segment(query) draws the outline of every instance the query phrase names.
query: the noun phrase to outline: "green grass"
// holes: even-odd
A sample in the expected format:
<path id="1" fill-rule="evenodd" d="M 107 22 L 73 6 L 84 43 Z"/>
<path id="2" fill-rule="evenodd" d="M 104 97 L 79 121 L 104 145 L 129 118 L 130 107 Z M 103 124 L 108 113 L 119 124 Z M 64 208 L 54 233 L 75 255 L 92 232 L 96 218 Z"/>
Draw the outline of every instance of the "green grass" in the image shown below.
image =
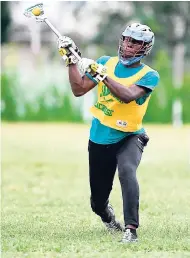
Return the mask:
<path id="1" fill-rule="evenodd" d="M 4 258 L 37 257 L 63 257 L 78 258 L 94 257 L 98 258 L 125 257 L 190 257 L 190 189 L 189 185 L 190 171 L 190 145 L 189 126 L 179 129 L 173 129 L 169 126 L 147 126 L 147 130 L 151 139 L 143 155 L 143 159 L 138 171 L 138 176 L 141 189 L 140 221 L 139 236 L 139 244 L 124 245 L 119 242 L 121 234 L 112 235 L 107 233 L 98 217 L 90 210 L 89 197 L 87 146 L 89 130 L 89 126 L 85 125 L 65 124 L 10 124 L 2 123 L 2 238 L 2 250 Z M 121 195 L 119 181 L 116 174 L 111 200 L 118 218 L 123 222 Z"/>

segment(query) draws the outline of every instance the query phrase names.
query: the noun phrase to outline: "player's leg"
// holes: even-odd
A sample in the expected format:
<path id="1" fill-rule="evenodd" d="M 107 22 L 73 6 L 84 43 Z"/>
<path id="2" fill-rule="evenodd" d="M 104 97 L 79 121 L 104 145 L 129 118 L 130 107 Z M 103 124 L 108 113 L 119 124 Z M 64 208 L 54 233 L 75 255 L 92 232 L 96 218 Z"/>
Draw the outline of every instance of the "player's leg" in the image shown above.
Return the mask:
<path id="1" fill-rule="evenodd" d="M 143 150 L 149 139 L 145 133 L 140 135 L 134 135 L 127 137 L 124 143 L 119 150 L 117 155 L 118 165 L 119 178 L 121 186 L 122 191 L 123 203 L 123 210 L 124 214 L 125 228 L 130 228 L 131 230 L 127 230 L 126 238 L 132 240 L 133 236 L 129 234 L 132 230 L 132 233 L 136 234 L 136 229 L 139 225 L 139 186 L 136 174 L 137 169 L 141 160 Z M 137 236 L 136 239 L 137 241 Z"/>
<path id="2" fill-rule="evenodd" d="M 116 144 L 105 145 L 97 144 L 89 141 L 89 145 L 88 149 L 89 153 L 89 174 L 91 194 L 91 205 L 92 209 L 96 214 L 100 216 L 105 225 L 109 228 L 109 226 L 113 226 L 113 229 L 119 228 L 121 231 L 121 226 L 116 222 L 113 209 L 109 203 L 109 196 L 112 189 L 113 182 L 117 164 L 116 155 Z"/>

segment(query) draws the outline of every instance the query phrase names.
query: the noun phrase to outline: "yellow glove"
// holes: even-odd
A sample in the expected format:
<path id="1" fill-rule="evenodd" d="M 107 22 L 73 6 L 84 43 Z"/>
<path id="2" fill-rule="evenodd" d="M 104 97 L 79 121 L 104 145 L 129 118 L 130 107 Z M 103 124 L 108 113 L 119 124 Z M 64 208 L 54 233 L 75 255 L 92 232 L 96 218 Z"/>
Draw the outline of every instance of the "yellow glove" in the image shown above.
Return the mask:
<path id="1" fill-rule="evenodd" d="M 81 53 L 77 46 L 75 44 L 73 40 L 68 37 L 64 36 L 65 37 L 60 37 L 58 40 L 58 50 L 60 54 L 64 60 L 67 66 L 71 64 L 76 64 L 79 60 L 75 56 L 69 49 L 71 47 L 73 48 L 76 53 L 80 56 L 81 56 Z"/>
<path id="2" fill-rule="evenodd" d="M 71 64 L 76 64 L 78 61 L 77 57 L 73 54 L 71 53 L 69 49 L 63 48 L 59 48 L 59 52 L 65 62 L 66 66 L 70 65 Z"/>
<path id="3" fill-rule="evenodd" d="M 95 61 L 94 63 L 90 64 L 88 70 L 87 68 L 87 72 L 93 77 L 93 81 L 94 79 L 98 84 L 101 80 L 102 82 L 107 76 L 107 67 L 101 64 L 96 63 Z"/>

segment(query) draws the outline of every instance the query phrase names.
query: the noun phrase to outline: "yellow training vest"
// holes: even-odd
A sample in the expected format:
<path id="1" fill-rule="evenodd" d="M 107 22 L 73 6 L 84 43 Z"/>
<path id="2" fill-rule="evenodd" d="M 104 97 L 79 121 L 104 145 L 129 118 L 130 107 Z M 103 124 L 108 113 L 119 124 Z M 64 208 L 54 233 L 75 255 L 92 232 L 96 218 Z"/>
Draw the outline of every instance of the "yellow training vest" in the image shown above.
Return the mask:
<path id="1" fill-rule="evenodd" d="M 150 95 L 142 105 L 139 105 L 134 101 L 127 103 L 122 102 L 121 100 L 113 95 L 103 82 L 98 83 L 98 100 L 94 106 L 92 106 L 90 110 L 94 117 L 98 119 L 102 124 L 120 131 L 127 132 L 134 132 L 140 130 L 142 127 L 142 121 L 147 109 L 148 104 L 150 97 Z M 149 66 L 145 65 L 142 69 L 135 74 L 129 77 L 125 78 L 119 78 L 115 76 L 114 72 L 116 66 L 118 62 L 118 57 L 111 57 L 106 64 L 106 66 L 108 69 L 108 76 L 117 82 L 127 87 L 129 87 L 134 84 L 139 80 L 147 73 L 153 70 Z"/>

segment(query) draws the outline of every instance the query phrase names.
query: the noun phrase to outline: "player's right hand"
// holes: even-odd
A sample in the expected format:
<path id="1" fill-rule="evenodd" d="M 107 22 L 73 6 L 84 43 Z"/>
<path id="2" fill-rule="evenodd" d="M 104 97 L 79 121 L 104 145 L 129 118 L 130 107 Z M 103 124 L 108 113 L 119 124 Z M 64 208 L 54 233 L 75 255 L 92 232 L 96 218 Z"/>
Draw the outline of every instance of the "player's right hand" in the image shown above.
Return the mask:
<path id="1" fill-rule="evenodd" d="M 99 82 L 104 80 L 107 76 L 107 67 L 94 61 L 94 63 L 90 64 L 88 69 L 87 70 L 87 71 L 93 78 L 98 84 Z"/>
<path id="2" fill-rule="evenodd" d="M 89 66 L 95 62 L 94 60 L 87 58 L 81 58 L 81 60 L 77 63 L 77 67 L 79 72 L 81 76 L 84 76 L 87 71 L 89 68 Z"/>

